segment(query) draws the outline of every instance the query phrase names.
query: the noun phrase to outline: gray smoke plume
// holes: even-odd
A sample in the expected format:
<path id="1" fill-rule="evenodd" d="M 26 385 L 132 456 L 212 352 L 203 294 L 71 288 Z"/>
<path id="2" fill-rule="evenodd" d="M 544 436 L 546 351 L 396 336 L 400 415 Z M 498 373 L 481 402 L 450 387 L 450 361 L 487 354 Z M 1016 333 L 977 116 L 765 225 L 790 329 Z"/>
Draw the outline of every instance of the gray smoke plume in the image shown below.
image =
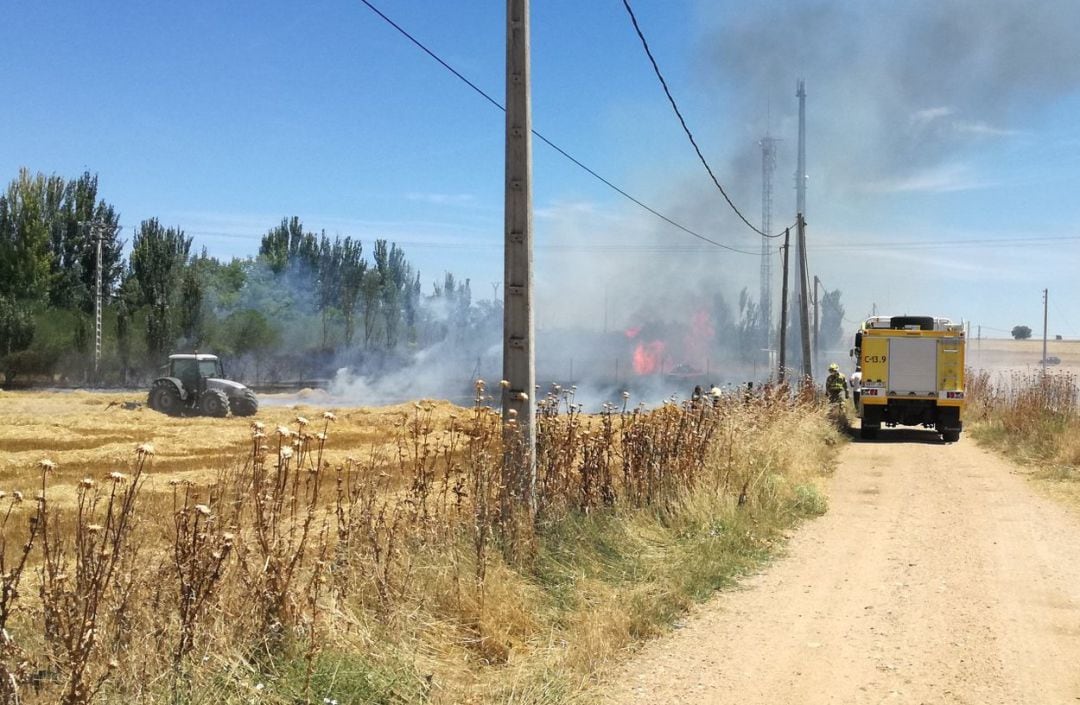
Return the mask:
<path id="1" fill-rule="evenodd" d="M 702 10 L 717 25 L 704 42 L 702 65 L 708 86 L 734 98 L 731 110 L 737 124 L 759 126 L 770 105 L 785 135 L 793 137 L 795 80 L 805 78 L 809 95 L 808 125 L 812 170 L 819 176 L 818 197 L 867 189 L 962 188 L 964 176 L 949 165 L 958 152 L 1015 133 L 1009 122 L 1019 114 L 1039 108 L 1080 86 L 1080 52 L 1074 36 L 1080 24 L 1080 3 L 1064 0 L 1031 3 L 1020 0 L 921 0 L 903 3 L 817 0 L 804 2 L 765 2 L 748 5 L 738 15 Z"/>
<path id="2" fill-rule="evenodd" d="M 683 106 L 706 104 L 714 114 L 688 113 L 687 118 L 724 186 L 749 220 L 759 225 L 761 197 L 761 139 L 767 132 L 780 139 L 774 185 L 773 230 L 778 231 L 795 220 L 793 178 L 797 129 L 796 80 L 805 78 L 808 94 L 809 220 L 880 211 L 889 194 L 908 191 L 939 192 L 976 187 L 990 178 L 967 166 L 972 155 L 1005 139 L 1024 139 L 1016 124 L 1080 86 L 1080 55 L 1074 35 L 1080 24 L 1080 1 L 1056 0 L 1050 2 L 939 0 L 845 2 L 840 0 L 724 2 L 702 1 L 696 84 L 705 97 L 697 102 L 676 94 Z M 740 290 L 758 298 L 759 259 L 703 244 L 634 206 L 620 202 L 612 207 L 575 203 L 553 204 L 537 211 L 536 295 L 538 380 L 579 386 L 579 401 L 619 401 L 622 389 L 634 389 L 634 400 L 656 401 L 675 391 L 684 399 L 695 383 L 738 385 L 769 376 L 768 357 L 756 342 L 742 340 Z M 418 354 L 412 367 L 392 375 L 360 377 L 344 371 L 334 385 L 337 393 L 388 400 L 417 395 L 468 396 L 471 375 L 495 382 L 500 374 L 500 346 L 495 338 L 466 353 L 443 347 Z M 629 189 L 680 222 L 716 240 L 756 253 L 761 240 L 734 216 L 686 145 L 685 169 L 652 175 L 645 190 Z M 651 352 L 662 341 L 665 357 L 659 372 L 636 373 L 633 358 L 640 343 Z M 779 282 L 779 259 L 774 260 L 774 285 Z M 778 307 L 778 286 L 774 288 L 774 325 Z M 665 100 L 657 85 L 655 101 Z"/>
<path id="3" fill-rule="evenodd" d="M 808 93 L 808 220 L 818 236 L 846 217 L 848 224 L 887 213 L 893 193 L 940 193 L 983 186 L 1001 175 L 980 173 L 973 164 L 982 150 L 1027 137 L 1018 126 L 1080 85 L 1080 54 L 1074 32 L 1080 25 L 1080 3 L 1064 0 L 1047 2 L 942 0 L 844 2 L 840 0 L 768 1 L 751 3 L 702 1 L 697 84 L 716 114 L 687 113 L 688 121 L 728 193 L 752 223 L 761 224 L 761 140 L 767 131 L 780 140 L 774 183 L 773 231 L 780 231 L 795 220 L 793 179 L 797 138 L 796 80 L 805 79 Z M 607 327 L 685 323 L 702 307 L 716 315 L 715 296 L 723 297 L 735 318 L 741 289 L 758 298 L 759 259 L 704 245 L 629 204 L 607 214 L 572 205 L 545 215 L 555 252 L 541 258 L 540 320 L 571 321 L 597 330 L 605 320 Z M 692 229 L 741 249 L 757 251 L 761 240 L 734 216 L 686 145 L 686 167 L 679 174 L 658 174 L 647 200 Z M 735 347 L 717 339 L 713 367 L 735 376 L 749 372 L 723 351 Z M 778 307 L 779 260 L 773 263 L 774 325 Z M 623 247 L 582 251 L 582 242 L 623 243 Z M 675 95 L 685 110 L 694 101 Z M 656 101 L 666 100 L 657 86 Z"/>

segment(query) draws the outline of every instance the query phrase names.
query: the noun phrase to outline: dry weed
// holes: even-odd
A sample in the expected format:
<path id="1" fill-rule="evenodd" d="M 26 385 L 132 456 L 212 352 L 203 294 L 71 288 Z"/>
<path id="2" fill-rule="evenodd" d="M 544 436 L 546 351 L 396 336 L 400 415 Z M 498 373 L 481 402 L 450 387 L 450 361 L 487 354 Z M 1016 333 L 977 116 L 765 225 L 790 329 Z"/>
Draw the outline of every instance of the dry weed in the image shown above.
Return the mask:
<path id="1" fill-rule="evenodd" d="M 371 446 L 337 445 L 336 414 L 250 427 L 243 460 L 197 476 L 181 474 L 169 487 L 171 503 L 136 504 L 150 455 L 140 454 L 130 477 L 104 478 L 79 487 L 71 504 L 73 520 L 63 525 L 50 497 L 55 488 L 42 484 L 38 523 L 11 567 L 0 542 L 5 591 L 0 606 L 0 628 L 14 605 L 19 577 L 35 546 L 41 545 L 41 605 L 45 628 L 41 649 L 23 659 L 55 672 L 63 704 L 82 705 L 107 691 L 134 701 L 191 700 L 203 692 L 221 693 L 220 700 L 247 700 L 255 691 L 266 702 L 315 702 L 336 697 L 322 665 L 340 651 L 374 659 L 392 642 L 414 654 L 414 688 L 391 676 L 384 687 L 405 701 L 421 697 L 439 700 L 439 680 L 494 698 L 492 665 L 525 680 L 562 669 L 581 683 L 631 641 L 653 633 L 666 616 L 715 584 L 712 562 L 689 574 L 669 571 L 673 565 L 686 565 L 689 539 L 746 546 L 748 537 L 723 533 L 742 519 L 768 525 L 770 515 L 791 510 L 800 486 L 827 466 L 828 450 L 809 456 L 805 449 L 822 447 L 823 411 L 783 396 L 722 398 L 715 403 L 667 403 L 656 410 L 630 406 L 629 398 L 589 416 L 575 399 L 576 390 L 556 388 L 538 404 L 536 491 L 522 498 L 505 482 L 508 432 L 480 381 L 471 410 L 423 402 L 383 415 L 394 431 L 370 431 Z M 0 674 L 16 689 L 30 681 L 6 632 Z M 287 675 L 292 662 L 299 664 L 294 682 Z"/>

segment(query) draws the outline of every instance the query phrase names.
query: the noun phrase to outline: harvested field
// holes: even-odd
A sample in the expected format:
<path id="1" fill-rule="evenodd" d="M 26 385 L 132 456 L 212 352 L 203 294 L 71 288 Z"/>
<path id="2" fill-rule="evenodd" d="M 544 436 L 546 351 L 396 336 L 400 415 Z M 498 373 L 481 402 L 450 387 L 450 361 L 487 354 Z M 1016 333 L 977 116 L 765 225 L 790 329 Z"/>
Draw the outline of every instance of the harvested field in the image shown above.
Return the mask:
<path id="1" fill-rule="evenodd" d="M 1042 338 L 1023 340 L 1001 339 L 979 339 L 973 336 L 968 340 L 967 351 L 967 363 L 972 367 L 993 372 L 998 371 L 1008 372 L 1041 367 L 1042 351 Z M 1061 361 L 1054 368 L 1080 373 L 1080 341 L 1070 340 L 1059 341 L 1051 339 L 1047 344 L 1047 357 L 1057 357 Z"/>
<path id="2" fill-rule="evenodd" d="M 151 491 L 167 488 L 167 480 L 178 479 L 202 483 L 210 480 L 222 469 L 245 460 L 249 451 L 251 418 L 170 417 L 144 407 L 133 410 L 123 409 L 123 402 L 145 402 L 144 394 L 79 391 L 0 392 L 0 489 L 28 492 L 34 489 L 38 478 L 37 461 L 47 457 L 59 466 L 50 484 L 57 490 L 77 484 L 80 479 L 126 468 L 133 461 L 136 444 L 151 443 L 157 451 L 144 489 Z M 413 403 L 384 407 L 350 408 L 343 409 L 305 404 L 302 398 L 265 396 L 257 419 L 271 429 L 281 425 L 294 427 L 297 416 L 304 416 L 317 425 L 323 411 L 332 410 L 337 416 L 332 447 L 326 458 L 333 466 L 360 452 L 396 458 L 398 430 L 416 410 Z M 436 420 L 444 420 L 461 409 L 447 402 L 422 402 Z"/>

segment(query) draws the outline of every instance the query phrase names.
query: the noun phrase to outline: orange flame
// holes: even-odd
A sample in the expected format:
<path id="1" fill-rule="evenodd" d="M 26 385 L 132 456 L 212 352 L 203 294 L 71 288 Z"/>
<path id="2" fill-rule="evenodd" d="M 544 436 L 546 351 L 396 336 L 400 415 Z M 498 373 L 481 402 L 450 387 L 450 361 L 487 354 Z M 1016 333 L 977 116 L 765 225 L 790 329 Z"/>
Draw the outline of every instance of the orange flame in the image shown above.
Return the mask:
<path id="1" fill-rule="evenodd" d="M 706 310 L 702 309 L 692 315 L 689 329 L 684 338 L 684 355 L 688 363 L 699 368 L 704 367 L 709 357 L 709 352 L 714 343 L 716 335 L 714 327 L 709 314 Z"/>
<path id="2" fill-rule="evenodd" d="M 662 341 L 657 340 L 646 343 L 639 343 L 635 349 L 633 356 L 633 367 L 636 373 L 640 375 L 644 375 L 656 373 L 660 371 L 666 344 Z"/>

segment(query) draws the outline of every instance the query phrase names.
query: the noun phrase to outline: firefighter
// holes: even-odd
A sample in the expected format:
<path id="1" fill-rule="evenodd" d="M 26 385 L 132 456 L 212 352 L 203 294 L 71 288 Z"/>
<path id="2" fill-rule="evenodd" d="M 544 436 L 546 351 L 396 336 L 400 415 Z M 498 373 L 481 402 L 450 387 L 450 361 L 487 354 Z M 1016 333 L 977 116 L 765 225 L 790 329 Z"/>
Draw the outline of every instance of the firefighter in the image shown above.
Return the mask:
<path id="1" fill-rule="evenodd" d="M 825 382 L 825 386 L 828 397 L 830 403 L 839 404 L 841 400 L 841 392 L 846 400 L 848 397 L 848 384 L 845 376 L 841 373 L 838 364 L 834 363 L 829 365 L 829 373 Z"/>

